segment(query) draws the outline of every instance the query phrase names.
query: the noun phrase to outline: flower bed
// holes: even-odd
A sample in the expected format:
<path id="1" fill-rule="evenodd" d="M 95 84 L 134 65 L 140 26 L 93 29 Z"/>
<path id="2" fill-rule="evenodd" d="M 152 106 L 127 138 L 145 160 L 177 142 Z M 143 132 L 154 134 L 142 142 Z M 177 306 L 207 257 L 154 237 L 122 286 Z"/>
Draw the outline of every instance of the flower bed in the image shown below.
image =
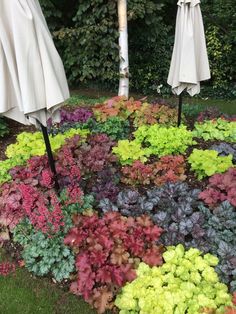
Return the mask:
<path id="1" fill-rule="evenodd" d="M 94 105 L 93 110 L 78 108 L 73 112 L 62 111 L 62 121 L 58 126 L 50 126 L 51 137 L 59 183 L 61 188 L 59 195 L 55 193 L 53 178 L 45 153 L 41 135 L 22 133 L 17 138 L 17 143 L 7 147 L 8 159 L 0 164 L 0 242 L 12 240 L 20 245 L 22 258 L 29 271 L 39 276 L 50 276 L 58 282 L 70 281 L 70 291 L 83 298 L 101 314 L 108 309 L 120 308 L 120 314 L 141 313 L 145 314 L 168 313 L 235 313 L 232 294 L 236 289 L 236 181 L 235 168 L 236 122 L 220 118 L 210 121 L 201 118 L 192 129 L 184 125 L 176 127 L 177 110 L 164 105 L 143 103 L 132 99 L 127 101 L 121 97 L 115 97 L 102 104 Z"/>

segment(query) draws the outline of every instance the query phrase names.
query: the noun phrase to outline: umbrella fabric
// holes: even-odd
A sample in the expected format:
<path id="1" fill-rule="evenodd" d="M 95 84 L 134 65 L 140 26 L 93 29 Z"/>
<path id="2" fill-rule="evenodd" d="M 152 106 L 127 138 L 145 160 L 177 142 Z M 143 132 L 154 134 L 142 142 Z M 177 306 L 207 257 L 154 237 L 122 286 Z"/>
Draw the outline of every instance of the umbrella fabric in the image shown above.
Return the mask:
<path id="1" fill-rule="evenodd" d="M 174 46 L 170 68 L 167 83 L 172 86 L 172 92 L 178 95 L 186 89 L 188 93 L 192 96 L 200 92 L 200 82 L 210 78 L 210 72 L 206 46 L 203 22 L 200 7 L 200 0 L 178 0 L 178 8 L 176 22 L 175 39 Z"/>
<path id="2" fill-rule="evenodd" d="M 38 0 L 0 0 L 0 114 L 15 120 L 24 124 L 37 124 L 36 118 L 46 127 L 46 121 L 50 115 L 57 120 L 59 116 L 58 109 L 63 101 L 70 97 L 66 78 L 62 62 L 55 47 L 40 6 Z"/>

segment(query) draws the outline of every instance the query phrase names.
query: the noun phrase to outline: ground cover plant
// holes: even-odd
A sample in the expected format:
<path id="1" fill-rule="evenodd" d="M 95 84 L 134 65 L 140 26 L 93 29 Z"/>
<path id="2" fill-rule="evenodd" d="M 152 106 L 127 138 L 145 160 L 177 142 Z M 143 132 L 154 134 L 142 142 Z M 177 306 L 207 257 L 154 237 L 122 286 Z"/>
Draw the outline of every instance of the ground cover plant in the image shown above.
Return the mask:
<path id="1" fill-rule="evenodd" d="M 41 135 L 37 132 L 19 134 L 16 143 L 8 147 L 6 153 L 9 158 L 0 163 L 0 244 L 7 247 L 15 247 L 17 252 L 16 259 L 36 276 L 46 276 L 70 289 L 72 293 L 82 298 L 100 313 L 120 309 L 120 313 L 187 313 L 235 313 L 232 296 L 236 289 L 236 242 L 235 127 L 231 119 L 205 120 L 189 124 L 187 113 L 180 128 L 176 127 L 177 111 L 163 103 L 148 103 L 145 99 L 138 100 L 115 97 L 90 109 L 82 107 L 73 109 L 67 107 L 61 112 L 62 119 L 59 125 L 49 125 L 54 156 L 60 190 L 55 192 L 53 176 L 49 167 Z M 14 270 L 10 264 L 0 264 L 4 278 Z"/>

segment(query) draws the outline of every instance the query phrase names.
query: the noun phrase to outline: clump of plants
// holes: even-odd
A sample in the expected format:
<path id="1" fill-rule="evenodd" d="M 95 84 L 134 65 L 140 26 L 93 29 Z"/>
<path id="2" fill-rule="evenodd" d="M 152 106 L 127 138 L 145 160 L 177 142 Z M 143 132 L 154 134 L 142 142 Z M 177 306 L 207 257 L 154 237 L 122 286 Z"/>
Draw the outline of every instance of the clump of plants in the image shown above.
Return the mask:
<path id="1" fill-rule="evenodd" d="M 190 156 L 189 155 L 188 162 L 189 162 L 191 166 L 191 170 L 193 170 L 196 174 L 198 179 L 201 179 L 207 176 L 211 176 L 215 174 L 216 173 L 222 173 L 226 171 L 231 167 L 233 166 L 232 159 L 232 155 L 224 156 L 219 156 L 217 151 L 211 150 L 204 150 L 194 149 Z"/>
<path id="2" fill-rule="evenodd" d="M 140 109 L 135 111 L 133 115 L 132 114 L 133 119 L 133 123 L 135 127 L 138 127 L 142 125 L 151 125 L 155 124 L 172 125 L 176 125 L 177 121 L 177 110 L 174 108 L 172 108 L 162 104 L 151 104 L 144 102 L 146 103 L 143 103 Z"/>
<path id="3" fill-rule="evenodd" d="M 60 111 L 61 121 L 60 123 L 62 124 L 66 122 L 66 123 L 77 122 L 84 123 L 88 121 L 93 115 L 92 111 L 87 108 L 80 107 L 73 111 L 68 111 L 64 109 L 63 109 Z"/>
<path id="4" fill-rule="evenodd" d="M 119 140 L 127 138 L 130 132 L 130 125 L 129 120 L 124 120 L 119 117 L 115 116 L 107 119 L 105 122 L 101 123 L 96 123 L 93 127 L 91 131 L 93 132 L 91 133 L 103 133 L 108 135 L 111 139 L 116 141 Z"/>
<path id="5" fill-rule="evenodd" d="M 218 257 L 220 262 L 216 268 L 216 270 L 220 277 L 223 282 L 230 286 L 231 292 L 236 291 L 236 253 L 235 249 L 236 245 L 236 215 L 235 208 L 228 201 L 224 201 L 218 206 L 212 210 L 202 205 L 203 206 L 198 207 L 205 217 L 204 228 L 206 232 L 204 239 L 206 251 L 214 254 Z"/>
<path id="6" fill-rule="evenodd" d="M 97 121 L 102 122 L 106 121 L 108 118 L 113 117 L 119 117 L 125 120 L 135 111 L 140 109 L 142 104 L 141 101 L 136 101 L 132 98 L 131 97 L 128 101 L 125 96 L 116 96 L 106 101 L 102 104 L 98 104 L 94 106 L 93 107 L 93 112 L 95 117 Z"/>
<path id="7" fill-rule="evenodd" d="M 147 216 L 143 216 L 135 219 L 123 217 L 118 213 L 106 213 L 101 219 L 96 213 L 89 217 L 79 215 L 74 217 L 74 226 L 65 238 L 64 243 L 69 246 L 77 253 L 76 260 L 77 280 L 72 283 L 70 289 L 74 294 L 83 296 L 83 298 L 97 309 L 99 313 L 103 313 L 108 308 L 112 308 L 115 291 L 126 283 L 132 281 L 136 276 L 136 268 L 141 260 L 152 266 L 162 264 L 162 247 L 155 244 L 163 230 L 153 224 Z"/>
<path id="8" fill-rule="evenodd" d="M 223 201 L 228 200 L 231 205 L 236 207 L 236 168 L 230 168 L 228 171 L 223 174 L 216 174 L 212 176 L 209 180 L 209 183 L 206 190 L 202 191 L 199 195 L 199 198 L 203 200 L 205 203 L 211 207 L 213 207 Z"/>
<path id="9" fill-rule="evenodd" d="M 122 182 L 129 185 L 148 185 L 152 183 L 159 186 L 168 182 L 172 182 L 183 181 L 186 177 L 184 173 L 185 171 L 185 164 L 184 157 L 180 155 L 178 156 L 173 156 L 165 156 L 161 157 L 159 161 L 154 163 L 149 164 L 145 164 L 139 161 L 135 161 L 131 166 L 122 167 L 121 171 L 123 176 L 121 179 Z"/>
<path id="10" fill-rule="evenodd" d="M 210 254 L 202 255 L 201 251 L 191 248 L 186 251 L 182 245 L 175 246 L 177 247 L 169 246 L 163 256 L 165 263 L 160 267 L 150 267 L 142 262 L 137 270 L 138 277 L 132 282 L 123 287 L 121 292 L 117 297 L 115 303 L 122 313 L 148 313 L 152 314 L 163 313 L 188 313 L 192 314 L 201 313 L 208 313 L 204 309 L 210 309 L 215 311 L 215 313 L 224 313 L 225 306 L 232 306 L 231 296 L 228 292 L 227 286 L 221 283 L 214 269 L 218 263 L 218 259 L 214 256 Z"/>
<path id="11" fill-rule="evenodd" d="M 193 131 L 194 136 L 203 138 L 205 141 L 208 140 L 220 140 L 228 142 L 236 142 L 236 123 L 235 121 L 231 122 L 220 118 L 219 119 L 206 121 L 203 123 L 195 123 L 195 128 Z"/>
<path id="12" fill-rule="evenodd" d="M 187 130 L 186 126 L 174 127 L 169 127 L 169 128 L 161 126 L 157 124 L 153 125 L 149 126 L 144 125 L 138 128 L 134 133 L 135 141 L 148 147 L 148 152 L 153 155 L 160 156 L 158 157 L 174 154 L 172 155 L 184 154 L 189 145 L 193 145 L 196 143 L 193 139 L 192 131 Z"/>
<path id="13" fill-rule="evenodd" d="M 27 219 L 22 221 L 18 224 L 14 230 L 13 237 L 14 241 L 22 245 L 23 248 L 22 257 L 24 260 L 25 265 L 28 270 L 38 276 L 52 275 L 55 280 L 60 282 L 64 279 L 68 279 L 70 275 L 74 270 L 75 260 L 72 250 L 63 243 L 63 235 L 59 233 L 52 237 L 50 237 L 46 234 L 39 231 L 35 230 L 30 222 Z"/>

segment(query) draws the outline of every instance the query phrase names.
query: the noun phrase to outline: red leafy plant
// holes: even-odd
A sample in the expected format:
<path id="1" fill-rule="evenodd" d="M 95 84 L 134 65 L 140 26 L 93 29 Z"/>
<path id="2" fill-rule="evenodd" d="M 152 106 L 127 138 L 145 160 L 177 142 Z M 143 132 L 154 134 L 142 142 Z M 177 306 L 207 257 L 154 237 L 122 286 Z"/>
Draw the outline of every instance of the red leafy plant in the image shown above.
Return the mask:
<path id="1" fill-rule="evenodd" d="M 131 166 L 122 167 L 121 171 L 122 171 L 123 176 L 121 179 L 123 183 L 131 185 L 135 185 L 139 184 L 146 185 L 153 183 L 158 186 L 170 182 L 174 183 L 178 181 L 182 181 L 186 179 L 185 172 L 185 162 L 183 156 L 179 155 L 180 156 L 167 156 L 161 157 L 159 161 L 151 164 L 145 164 L 139 161 L 135 161 Z"/>
<path id="2" fill-rule="evenodd" d="M 209 181 L 209 185 L 208 185 L 206 190 L 205 190 L 199 194 L 199 198 L 203 200 L 205 203 L 211 207 L 215 206 L 221 202 L 227 200 L 234 206 L 236 206 L 236 168 L 230 168 L 228 171 L 223 174 L 216 174 L 211 177 L 210 177 Z"/>
<path id="3" fill-rule="evenodd" d="M 162 247 L 155 244 L 162 232 L 162 229 L 154 225 L 149 216 L 141 216 L 137 218 L 125 217 L 116 212 L 108 212 L 100 219 L 96 213 L 89 217 L 80 215 L 74 216 L 73 220 L 75 225 L 64 239 L 64 243 L 72 247 L 77 254 L 76 261 L 76 268 L 78 272 L 77 280 L 71 284 L 70 290 L 77 295 L 82 295 L 84 299 L 96 308 L 101 313 L 113 306 L 112 302 L 116 291 L 126 283 L 132 281 L 136 276 L 135 270 L 139 262 L 142 261 L 152 266 L 162 264 Z"/>
<path id="4" fill-rule="evenodd" d="M 11 273 L 15 272 L 16 268 L 15 264 L 14 264 L 10 262 L 1 262 L 0 265 L 0 276 L 6 276 L 10 274 Z"/>

